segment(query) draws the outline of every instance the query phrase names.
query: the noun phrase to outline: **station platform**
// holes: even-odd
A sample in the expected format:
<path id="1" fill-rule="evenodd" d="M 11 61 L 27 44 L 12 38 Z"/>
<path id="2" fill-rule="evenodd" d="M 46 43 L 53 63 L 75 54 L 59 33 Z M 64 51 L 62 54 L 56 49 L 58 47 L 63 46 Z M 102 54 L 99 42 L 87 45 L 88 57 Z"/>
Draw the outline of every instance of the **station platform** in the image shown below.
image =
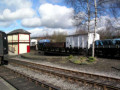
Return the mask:
<path id="1" fill-rule="evenodd" d="M 0 77 L 0 90 L 17 90 L 17 89 L 10 85 L 10 84 Z"/>

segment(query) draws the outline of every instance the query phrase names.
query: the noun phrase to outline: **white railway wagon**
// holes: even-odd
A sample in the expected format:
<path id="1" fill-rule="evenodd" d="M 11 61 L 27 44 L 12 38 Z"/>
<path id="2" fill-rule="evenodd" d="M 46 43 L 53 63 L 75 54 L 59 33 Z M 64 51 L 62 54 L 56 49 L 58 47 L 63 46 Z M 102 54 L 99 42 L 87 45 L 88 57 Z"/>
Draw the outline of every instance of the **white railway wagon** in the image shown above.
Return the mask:
<path id="1" fill-rule="evenodd" d="M 88 34 L 82 34 L 74 35 L 70 35 L 66 37 L 66 48 L 70 48 L 75 49 L 73 48 L 82 49 L 89 49 L 93 42 L 94 33 L 88 33 L 90 34 L 86 33 Z M 99 40 L 100 39 L 100 35 L 96 33 L 95 36 L 95 40 Z"/>
<path id="2" fill-rule="evenodd" d="M 15 54 L 19 54 L 26 53 L 30 52 L 30 33 L 22 29 L 18 29 L 16 30 L 15 30 L 7 34 L 8 36 L 8 44 L 9 52 L 11 52 Z"/>
<path id="3" fill-rule="evenodd" d="M 30 42 L 30 48 L 34 50 L 38 50 L 37 43 L 38 45 L 38 43 L 37 39 L 31 39 Z"/>
<path id="4" fill-rule="evenodd" d="M 38 39 L 31 39 L 30 42 L 30 46 L 36 46 L 38 41 L 36 40 Z"/>

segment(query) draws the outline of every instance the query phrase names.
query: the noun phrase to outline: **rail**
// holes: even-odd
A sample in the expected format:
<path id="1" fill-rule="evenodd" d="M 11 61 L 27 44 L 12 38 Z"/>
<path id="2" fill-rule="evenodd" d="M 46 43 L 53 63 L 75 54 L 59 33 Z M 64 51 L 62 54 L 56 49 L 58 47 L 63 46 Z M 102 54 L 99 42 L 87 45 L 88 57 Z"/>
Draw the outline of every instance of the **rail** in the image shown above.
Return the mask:
<path id="1" fill-rule="evenodd" d="M 68 79 L 69 81 L 73 80 L 71 81 L 79 82 L 83 82 L 84 86 L 87 82 L 87 84 L 92 84 L 94 87 L 99 86 L 97 87 L 102 87 L 103 89 L 104 90 L 110 90 L 108 89 L 116 90 L 120 90 L 120 86 L 119 82 L 120 84 L 120 79 L 112 77 L 105 76 L 94 74 L 87 73 L 76 71 L 66 69 L 55 67 L 45 65 L 33 63 L 34 62 L 23 61 L 15 60 L 11 60 L 10 64 L 13 64 L 18 65 L 23 67 L 28 68 L 32 70 L 39 71 L 37 72 L 41 71 L 45 73 L 50 73 L 48 74 L 59 76 L 63 78 L 64 79 Z"/>

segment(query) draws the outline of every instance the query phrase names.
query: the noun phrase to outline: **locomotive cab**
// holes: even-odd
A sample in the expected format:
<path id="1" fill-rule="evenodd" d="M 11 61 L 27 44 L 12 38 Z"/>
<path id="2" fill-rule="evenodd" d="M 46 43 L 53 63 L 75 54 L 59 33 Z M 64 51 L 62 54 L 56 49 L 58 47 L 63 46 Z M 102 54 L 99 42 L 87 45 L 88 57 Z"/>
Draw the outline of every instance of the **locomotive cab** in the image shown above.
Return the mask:
<path id="1" fill-rule="evenodd" d="M 0 31 L 0 64 L 4 64 L 4 55 L 8 54 L 8 47 L 7 36 L 5 32 Z"/>

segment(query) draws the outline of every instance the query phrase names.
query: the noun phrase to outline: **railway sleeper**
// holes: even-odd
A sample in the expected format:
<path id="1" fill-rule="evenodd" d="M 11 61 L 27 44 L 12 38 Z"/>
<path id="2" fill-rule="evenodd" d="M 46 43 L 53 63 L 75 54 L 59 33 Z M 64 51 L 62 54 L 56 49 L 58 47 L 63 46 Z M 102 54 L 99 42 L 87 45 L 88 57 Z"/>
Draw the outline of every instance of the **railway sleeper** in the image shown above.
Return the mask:
<path id="1" fill-rule="evenodd" d="M 97 76 L 95 77 L 99 79 L 100 78 L 104 80 L 105 77 L 103 76 L 93 75 L 85 73 L 82 75 L 87 74 L 88 77 L 89 75 L 92 76 Z M 110 77 L 108 77 L 108 80 L 111 81 Z M 117 79 L 114 81 L 119 81 Z M 38 68 L 38 70 L 39 70 L 39 69 Z M 68 72 L 69 72 L 69 71 L 68 70 Z M 78 73 L 79 73 L 79 72 L 78 71 Z M 114 78 L 113 77 L 113 79 L 114 79 Z"/>
<path id="2" fill-rule="evenodd" d="M 107 84 L 103 83 L 102 84 L 99 82 L 98 82 L 87 80 L 87 82 L 91 83 L 91 82 L 95 83 L 94 82 L 98 84 L 96 85 L 102 86 L 100 85 L 104 86 L 107 86 Z M 115 86 L 111 85 L 109 85 L 109 89 L 111 86 L 111 88 L 115 88 L 120 89 L 120 87 Z M 56 74 L 61 75 L 60 73 L 62 72 L 53 72 L 52 70 L 48 70 L 53 73 L 58 73 Z M 74 79 L 73 78 L 72 75 L 70 78 Z M 92 77 L 95 76 L 95 75 L 92 75 Z M 82 80 L 80 77 L 79 80 Z M 40 68 L 37 70 L 41 70 Z M 71 75 L 67 75 L 67 77 L 69 76 Z M 47 68 L 46 71 L 48 72 Z M 41 69 L 43 70 L 45 70 L 45 69 Z M 64 74 L 63 72 L 62 76 Z M 29 68 L 31 68 L 30 66 Z M 101 77 L 100 75 L 99 77 Z M 43 64 L 43 66 L 44 66 L 44 65 Z M 33 67 L 32 66 L 32 68 L 33 68 Z M 35 67 L 34 68 L 35 70 Z M 85 73 L 84 72 L 84 74 L 85 74 Z M 96 75 L 96 76 L 97 76 L 98 75 Z M 66 77 L 66 76 L 65 75 L 65 77 Z M 104 79 L 104 76 L 103 77 Z M 75 77 L 74 76 L 74 78 L 75 78 Z M 78 80 L 78 77 L 77 78 Z M 109 81 L 109 78 L 108 79 Z"/>
<path id="3" fill-rule="evenodd" d="M 47 87 L 49 87 L 49 90 L 60 90 L 60 88 L 51 84 L 47 83 L 42 81 L 43 82 L 37 80 L 39 79 L 35 78 L 34 78 L 24 73 L 18 72 L 20 71 L 13 70 L 9 68 L 5 67 L 6 68 L 13 71 L 14 72 L 20 75 L 21 75 L 21 74 L 29 80 L 34 82 L 38 82 L 39 84 L 43 84 Z"/>

